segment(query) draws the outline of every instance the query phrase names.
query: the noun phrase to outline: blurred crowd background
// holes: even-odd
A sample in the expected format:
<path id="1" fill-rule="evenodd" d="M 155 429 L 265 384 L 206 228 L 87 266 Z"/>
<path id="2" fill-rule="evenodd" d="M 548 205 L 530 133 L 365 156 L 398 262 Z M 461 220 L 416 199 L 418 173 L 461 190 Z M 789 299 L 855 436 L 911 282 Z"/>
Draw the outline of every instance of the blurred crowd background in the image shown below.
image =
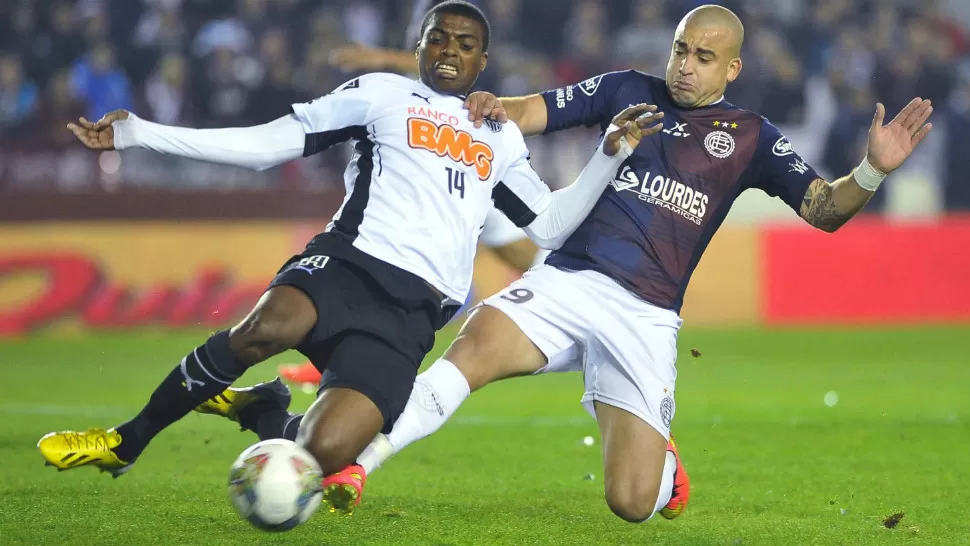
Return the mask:
<path id="1" fill-rule="evenodd" d="M 197 127 L 238 126 L 265 122 L 287 113 L 289 103 L 308 100 L 326 93 L 355 74 L 371 70 L 372 48 L 413 49 L 415 0 L 4 0 L 0 5 L 0 187 L 8 196 L 23 192 L 110 192 L 133 187 L 156 191 L 293 189 L 316 192 L 342 189 L 343 152 L 331 153 L 261 174 L 135 153 L 120 157 L 81 150 L 63 125 L 81 115 L 93 120 L 116 108 L 132 109 L 142 117 L 163 123 Z M 935 101 L 934 131 L 908 167 L 917 183 L 907 199 L 934 202 L 938 211 L 970 209 L 970 86 L 970 0 L 738 0 L 718 2 L 735 10 L 746 26 L 743 73 L 726 94 L 729 101 L 764 115 L 785 131 L 799 151 L 827 177 L 845 174 L 860 161 L 876 100 L 885 102 L 890 117 L 915 95 Z M 676 23 L 688 10 L 702 3 L 695 0 L 480 0 L 494 27 L 489 67 L 477 86 L 500 95 L 519 95 L 573 83 L 604 71 L 634 68 L 662 76 Z M 572 179 L 585 161 L 596 133 L 574 131 L 529 141 L 537 169 L 553 187 Z M 869 209 L 879 213 L 886 199 L 880 196 Z"/>

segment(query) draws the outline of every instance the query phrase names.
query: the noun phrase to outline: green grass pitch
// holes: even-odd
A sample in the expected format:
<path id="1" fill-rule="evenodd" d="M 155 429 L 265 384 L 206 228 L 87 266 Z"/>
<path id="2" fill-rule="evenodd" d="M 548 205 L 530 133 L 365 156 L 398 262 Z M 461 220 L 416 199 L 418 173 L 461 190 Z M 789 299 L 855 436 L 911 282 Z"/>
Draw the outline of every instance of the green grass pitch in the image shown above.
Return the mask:
<path id="1" fill-rule="evenodd" d="M 52 430 L 114 425 L 139 409 L 155 385 L 187 351 L 204 339 L 205 332 L 110 334 L 72 338 L 42 336 L 0 343 L 0 544 L 238 545 L 251 544 L 352 545 L 577 544 L 795 545 L 814 544 L 970 544 L 970 357 L 968 328 L 703 331 L 686 327 L 681 334 L 675 434 L 693 482 L 692 501 L 683 517 L 630 526 L 611 515 L 603 499 L 601 456 L 596 425 L 579 406 L 582 382 L 578 373 L 509 380 L 477 392 L 439 433 L 405 450 L 370 477 L 362 506 L 351 518 L 321 511 L 303 527 L 279 536 L 257 531 L 235 514 L 227 499 L 226 484 L 229 464 L 255 437 L 218 418 L 193 414 L 160 435 L 129 474 L 115 481 L 88 468 L 61 473 L 44 467 L 34 445 L 40 436 Z M 271 378 L 277 363 L 298 361 L 295 352 L 249 372 L 241 384 Z M 896 511 L 906 514 L 894 529 L 884 528 L 883 519 Z M 311 395 L 295 393 L 294 408 L 306 408 Z M 839 396 L 834 407 L 822 402 L 830 390 Z M 439 334 L 438 352 L 454 331 Z M 582 444 L 586 435 L 598 438 L 593 448 Z"/>

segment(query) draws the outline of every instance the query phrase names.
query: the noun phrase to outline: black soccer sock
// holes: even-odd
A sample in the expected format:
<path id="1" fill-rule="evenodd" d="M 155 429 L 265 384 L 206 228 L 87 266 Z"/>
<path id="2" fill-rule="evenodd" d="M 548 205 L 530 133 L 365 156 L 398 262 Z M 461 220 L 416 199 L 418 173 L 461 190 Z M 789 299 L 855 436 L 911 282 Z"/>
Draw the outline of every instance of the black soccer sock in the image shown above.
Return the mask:
<path id="1" fill-rule="evenodd" d="M 137 458 L 153 438 L 165 428 L 186 415 L 202 402 L 223 391 L 244 373 L 248 366 L 239 360 L 230 348 L 228 331 L 221 331 L 209 338 L 206 342 L 189 353 L 155 390 L 148 403 L 136 417 L 117 427 L 123 441 L 114 451 L 122 461 L 130 462 Z"/>
<path id="2" fill-rule="evenodd" d="M 239 424 L 246 429 L 256 432 L 260 440 L 284 438 L 293 441 L 295 440 L 303 415 L 291 413 L 278 407 L 274 402 L 262 401 L 245 406 L 238 414 Z"/>

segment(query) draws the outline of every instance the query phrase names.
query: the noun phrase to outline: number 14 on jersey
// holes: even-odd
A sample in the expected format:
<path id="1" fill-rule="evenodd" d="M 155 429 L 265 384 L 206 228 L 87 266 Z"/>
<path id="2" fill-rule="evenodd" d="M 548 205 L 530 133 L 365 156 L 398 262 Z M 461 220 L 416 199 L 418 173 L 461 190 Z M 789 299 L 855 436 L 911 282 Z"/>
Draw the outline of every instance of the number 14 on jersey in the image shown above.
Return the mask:
<path id="1" fill-rule="evenodd" d="M 465 182 L 465 173 L 462 171 L 454 169 L 450 167 L 446 167 L 448 182 L 448 189 L 450 194 L 454 194 L 457 193 L 462 200 L 464 198 Z"/>

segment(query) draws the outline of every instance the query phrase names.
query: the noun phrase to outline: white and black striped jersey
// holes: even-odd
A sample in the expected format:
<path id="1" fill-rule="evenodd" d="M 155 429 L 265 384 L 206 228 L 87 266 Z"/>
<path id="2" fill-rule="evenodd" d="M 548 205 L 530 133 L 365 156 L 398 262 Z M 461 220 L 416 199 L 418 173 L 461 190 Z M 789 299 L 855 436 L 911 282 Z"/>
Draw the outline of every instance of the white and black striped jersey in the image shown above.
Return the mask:
<path id="1" fill-rule="evenodd" d="M 327 230 L 349 240 L 354 247 L 374 257 L 419 276 L 453 300 L 463 302 L 470 288 L 476 245 L 492 203 L 520 228 L 532 222 L 550 203 L 550 191 L 529 164 L 529 153 L 519 128 L 512 122 L 504 124 L 489 122 L 477 129 L 469 120 L 461 98 L 439 94 L 420 82 L 392 74 L 374 73 L 351 80 L 328 95 L 292 107 L 305 132 L 304 157 L 318 153 L 338 143 L 351 140 L 356 151 L 344 174 L 346 197 Z"/>

